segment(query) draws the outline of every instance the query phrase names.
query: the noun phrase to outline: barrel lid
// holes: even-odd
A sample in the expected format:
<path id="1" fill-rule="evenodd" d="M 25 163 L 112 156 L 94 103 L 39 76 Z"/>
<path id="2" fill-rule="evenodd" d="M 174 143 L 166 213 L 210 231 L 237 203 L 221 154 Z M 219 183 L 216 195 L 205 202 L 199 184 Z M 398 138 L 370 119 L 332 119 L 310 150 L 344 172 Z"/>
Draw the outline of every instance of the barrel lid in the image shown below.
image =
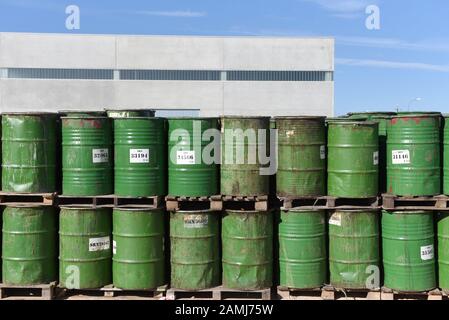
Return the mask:
<path id="1" fill-rule="evenodd" d="M 40 112 L 33 111 L 29 112 L 2 112 L 2 115 L 28 115 L 32 116 L 47 115 L 56 115 L 59 113 L 53 112 Z"/>
<path id="2" fill-rule="evenodd" d="M 228 213 L 246 214 L 253 214 L 264 213 L 268 213 L 272 211 L 273 210 L 259 210 L 261 211 L 253 210 L 246 210 L 228 209 L 223 210 Z"/>
<path id="3" fill-rule="evenodd" d="M 381 209 L 379 208 L 366 208 L 362 209 L 335 209 L 334 212 L 347 212 L 351 213 L 360 212 L 372 212 L 381 211 Z"/>
<path id="4" fill-rule="evenodd" d="M 121 109 L 105 108 L 104 111 L 107 112 L 127 112 L 142 111 L 149 112 L 147 111 L 154 112 L 156 111 L 156 110 L 149 108 L 150 109 L 140 108 L 127 108 Z"/>
<path id="5" fill-rule="evenodd" d="M 165 120 L 168 118 L 162 117 L 158 117 L 140 116 L 131 116 L 133 117 L 116 118 L 112 119 L 115 121 L 120 120 L 130 120 L 128 119 L 135 120 Z"/>
<path id="6" fill-rule="evenodd" d="M 12 208 L 52 208 L 52 206 L 39 204 L 33 203 L 11 203 L 7 204 L 4 204 L 4 206 Z"/>
<path id="7" fill-rule="evenodd" d="M 319 120 L 323 120 L 327 118 L 324 116 L 277 116 L 273 118 L 276 120 L 315 120 L 313 119 Z"/>
<path id="8" fill-rule="evenodd" d="M 383 210 L 381 211 L 385 213 L 396 214 L 420 214 L 430 213 L 434 213 L 434 211 L 418 210 Z"/>
<path id="9" fill-rule="evenodd" d="M 102 115 L 106 115 L 106 112 L 102 110 L 58 110 L 60 111 L 56 111 L 60 114 L 67 114 L 71 113 L 73 114 L 77 113 L 84 114 L 90 114 L 97 115 L 95 114 Z"/>
<path id="10" fill-rule="evenodd" d="M 408 113 L 398 113 L 397 115 L 390 117 L 393 118 L 404 118 L 417 117 L 421 117 L 421 118 L 425 117 L 429 118 L 430 117 L 440 117 L 443 115 L 439 112 L 429 112 L 431 113 L 425 112 L 412 112 Z"/>
<path id="11" fill-rule="evenodd" d="M 376 115 L 384 115 L 389 116 L 398 114 L 396 112 L 378 111 L 367 111 L 365 112 L 351 112 L 347 113 L 347 116 L 360 115 L 369 115 L 367 116 Z"/>
<path id="12" fill-rule="evenodd" d="M 77 116 L 71 115 L 73 116 L 63 116 L 59 118 L 64 119 L 81 119 L 85 120 L 94 119 L 92 120 L 99 119 L 112 119 L 106 116 L 85 116 L 79 115 L 81 116 Z"/>
<path id="13" fill-rule="evenodd" d="M 286 209 L 287 208 L 281 209 L 282 211 L 297 212 L 317 212 L 315 213 L 325 212 L 325 210 L 323 209 L 312 209 L 314 208 L 307 209 L 300 207 L 292 207 L 294 208 L 290 208 Z"/>
<path id="14" fill-rule="evenodd" d="M 89 205 L 77 204 L 75 205 L 63 205 L 59 206 L 60 209 L 71 210 L 98 210 L 105 209 L 109 209 L 111 208 L 101 207 L 92 207 L 92 205 Z"/>

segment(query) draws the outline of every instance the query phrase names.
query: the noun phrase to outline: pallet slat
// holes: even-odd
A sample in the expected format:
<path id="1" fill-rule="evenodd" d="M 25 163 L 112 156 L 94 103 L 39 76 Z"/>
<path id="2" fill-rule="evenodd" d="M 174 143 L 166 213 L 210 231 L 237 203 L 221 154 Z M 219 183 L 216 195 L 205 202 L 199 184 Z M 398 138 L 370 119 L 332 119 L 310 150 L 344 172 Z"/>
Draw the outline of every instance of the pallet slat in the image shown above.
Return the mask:
<path id="1" fill-rule="evenodd" d="M 30 285 L 16 285 L 0 284 L 0 299 L 4 299 L 8 297 L 19 297 L 26 300 L 31 298 L 45 300 L 53 300 L 55 297 L 55 292 L 56 282 L 52 282 L 48 284 Z M 36 292 L 40 292 L 40 295 L 31 295 Z"/>
<path id="2" fill-rule="evenodd" d="M 175 300 L 182 295 L 186 295 L 196 297 L 207 295 L 209 295 L 211 300 L 223 300 L 224 297 L 232 299 L 233 298 L 242 298 L 251 295 L 252 297 L 257 296 L 257 300 L 271 300 L 271 288 L 266 288 L 266 289 L 246 291 L 226 288 L 222 286 L 207 289 L 197 290 L 196 291 L 171 288 L 167 290 L 166 299 L 169 300 Z"/>

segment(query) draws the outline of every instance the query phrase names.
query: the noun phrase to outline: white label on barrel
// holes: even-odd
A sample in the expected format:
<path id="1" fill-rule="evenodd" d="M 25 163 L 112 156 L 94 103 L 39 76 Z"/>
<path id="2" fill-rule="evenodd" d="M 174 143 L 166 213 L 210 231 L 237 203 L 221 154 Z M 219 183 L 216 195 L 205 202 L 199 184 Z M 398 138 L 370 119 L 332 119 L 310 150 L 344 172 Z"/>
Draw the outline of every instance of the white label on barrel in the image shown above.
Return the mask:
<path id="1" fill-rule="evenodd" d="M 374 165 L 378 165 L 379 163 L 379 152 L 377 151 L 376 150 L 373 154 L 373 163 Z"/>
<path id="2" fill-rule="evenodd" d="M 392 163 L 395 164 L 410 164 L 410 154 L 409 150 L 393 150 L 392 153 Z"/>
<path id="3" fill-rule="evenodd" d="M 341 226 L 341 218 L 340 213 L 335 213 L 331 215 L 329 219 L 329 224 L 332 225 Z"/>
<path id="4" fill-rule="evenodd" d="M 93 149 L 92 152 L 92 159 L 93 163 L 107 163 L 109 160 L 109 150 L 107 149 Z"/>
<path id="5" fill-rule="evenodd" d="M 116 242 L 117 241 L 113 240 L 113 253 L 115 256 L 117 248 Z"/>
<path id="6" fill-rule="evenodd" d="M 184 218 L 184 227 L 187 228 L 202 228 L 208 225 L 208 216 L 206 215 L 185 215 Z"/>
<path id="7" fill-rule="evenodd" d="M 130 163 L 149 163 L 149 149 L 130 149 Z"/>
<path id="8" fill-rule="evenodd" d="M 325 145 L 321 145 L 323 146 L 320 146 L 320 159 L 326 159 L 326 149 Z"/>
<path id="9" fill-rule="evenodd" d="M 426 260 L 432 260 L 434 257 L 434 246 L 432 245 L 428 245 L 430 246 L 423 246 L 420 248 L 421 254 L 421 259 L 425 261 Z"/>
<path id="10" fill-rule="evenodd" d="M 193 151 L 186 150 L 184 151 L 177 151 L 177 164 L 186 165 L 196 164 L 195 163 L 195 152 Z"/>
<path id="11" fill-rule="evenodd" d="M 110 240 L 109 236 L 105 236 L 107 237 L 93 238 L 89 238 L 89 251 L 94 251 L 109 250 L 110 246 Z"/>

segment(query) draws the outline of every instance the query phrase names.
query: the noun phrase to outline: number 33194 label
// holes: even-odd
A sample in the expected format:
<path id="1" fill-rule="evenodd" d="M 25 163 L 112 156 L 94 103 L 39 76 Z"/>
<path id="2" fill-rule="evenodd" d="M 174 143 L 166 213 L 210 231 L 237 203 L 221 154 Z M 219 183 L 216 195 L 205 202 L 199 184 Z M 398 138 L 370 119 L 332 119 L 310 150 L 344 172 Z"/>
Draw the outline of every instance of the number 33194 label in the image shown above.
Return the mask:
<path id="1" fill-rule="evenodd" d="M 409 150 L 393 150 L 392 153 L 392 163 L 395 164 L 410 164 L 410 154 Z"/>
<path id="2" fill-rule="evenodd" d="M 130 149 L 130 163 L 149 163 L 149 149 Z"/>

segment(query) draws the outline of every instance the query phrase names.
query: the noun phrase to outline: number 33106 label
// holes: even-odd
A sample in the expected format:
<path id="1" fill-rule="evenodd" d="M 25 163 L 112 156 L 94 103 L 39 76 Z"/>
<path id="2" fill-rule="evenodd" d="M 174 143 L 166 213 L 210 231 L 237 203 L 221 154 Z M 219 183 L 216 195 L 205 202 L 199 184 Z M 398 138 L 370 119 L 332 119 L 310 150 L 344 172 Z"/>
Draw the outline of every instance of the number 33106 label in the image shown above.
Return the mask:
<path id="1" fill-rule="evenodd" d="M 409 164 L 410 162 L 410 154 L 409 150 L 393 150 L 392 153 L 392 163 L 395 164 Z"/>

